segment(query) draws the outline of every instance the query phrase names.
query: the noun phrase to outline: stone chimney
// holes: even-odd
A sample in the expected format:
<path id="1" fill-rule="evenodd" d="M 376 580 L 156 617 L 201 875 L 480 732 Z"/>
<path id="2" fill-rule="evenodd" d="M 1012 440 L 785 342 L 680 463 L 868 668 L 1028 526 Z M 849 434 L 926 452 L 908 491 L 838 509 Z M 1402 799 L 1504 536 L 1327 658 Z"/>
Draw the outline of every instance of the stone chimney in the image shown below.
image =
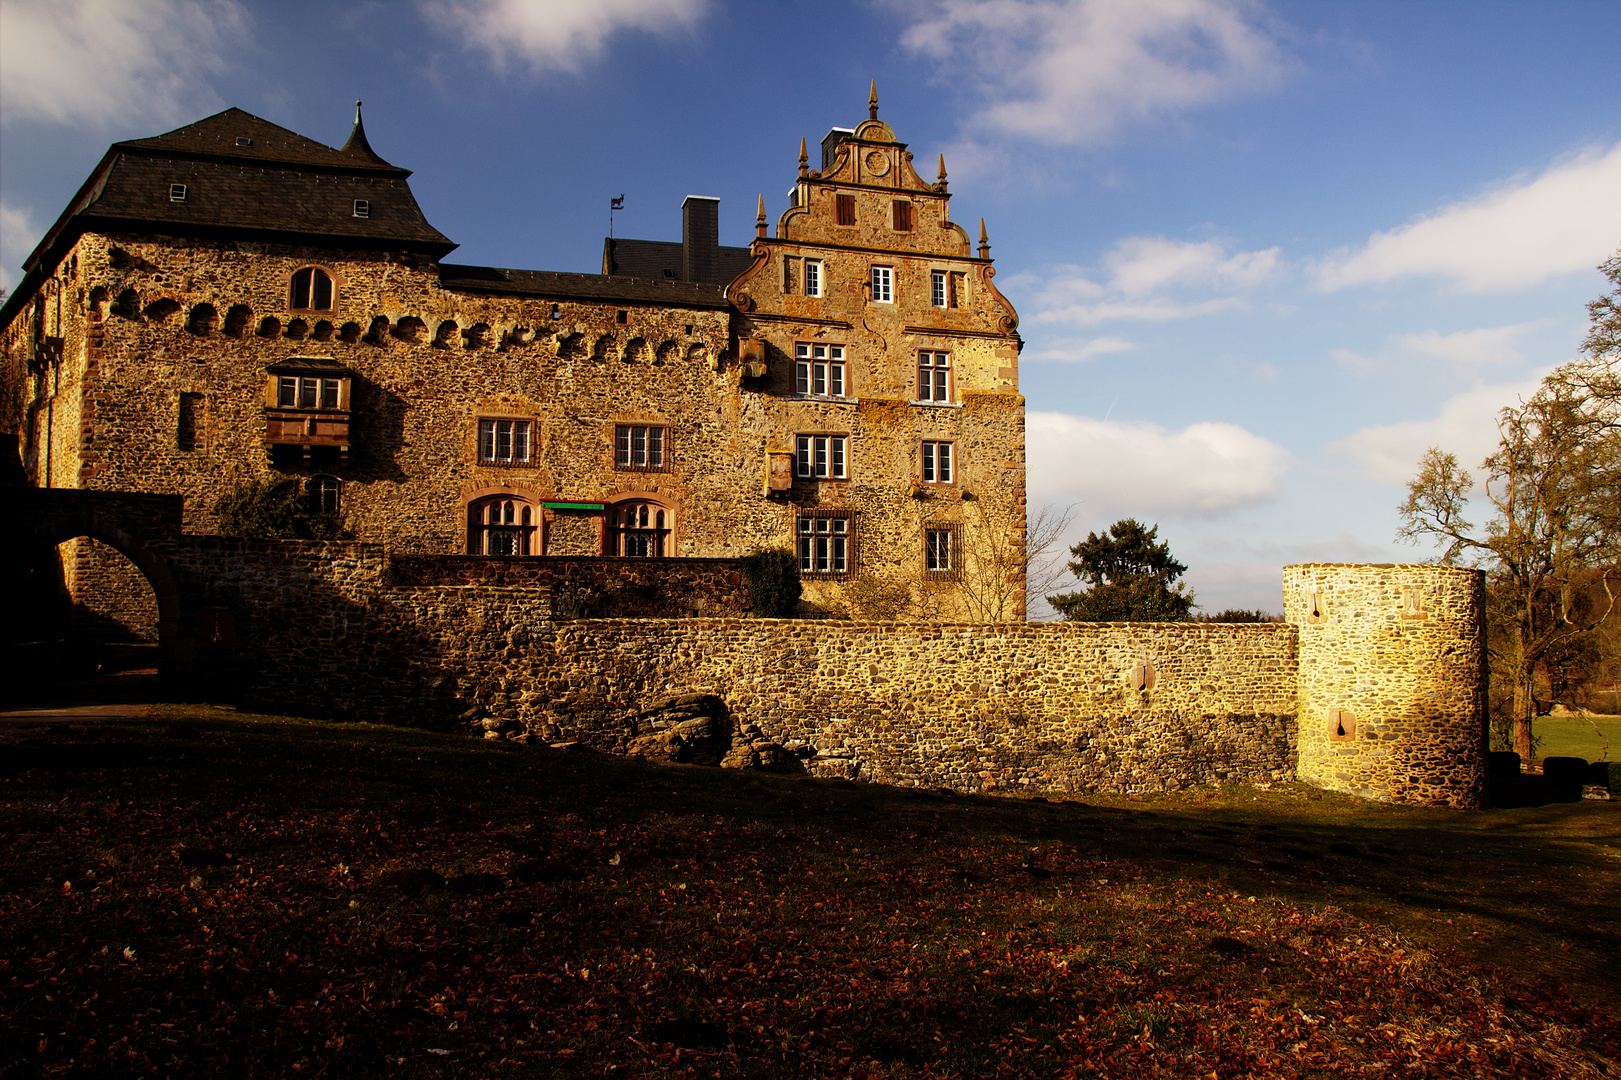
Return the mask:
<path id="1" fill-rule="evenodd" d="M 718 197 L 688 195 L 682 203 L 682 280 L 689 282 L 714 283 L 718 270 Z"/>
<path id="2" fill-rule="evenodd" d="M 821 171 L 825 175 L 832 167 L 839 144 L 848 137 L 853 136 L 855 130 L 845 128 L 833 127 L 822 141 L 822 162 Z"/>

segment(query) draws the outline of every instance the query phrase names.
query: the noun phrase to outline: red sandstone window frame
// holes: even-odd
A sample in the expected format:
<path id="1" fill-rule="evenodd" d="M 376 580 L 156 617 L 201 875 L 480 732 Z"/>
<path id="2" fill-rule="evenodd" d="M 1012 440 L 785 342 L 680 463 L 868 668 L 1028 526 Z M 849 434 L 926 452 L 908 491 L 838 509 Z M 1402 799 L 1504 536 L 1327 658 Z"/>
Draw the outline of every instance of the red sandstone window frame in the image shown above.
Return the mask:
<path id="1" fill-rule="evenodd" d="M 857 568 L 857 547 L 854 514 L 846 510 L 814 508 L 805 508 L 795 519 L 795 544 L 800 577 L 807 579 L 844 580 L 853 576 Z"/>
<path id="2" fill-rule="evenodd" d="M 956 523 L 929 523 L 924 530 L 924 551 L 923 570 L 927 580 L 957 580 L 961 577 L 959 527 Z"/>
<path id="3" fill-rule="evenodd" d="M 468 505 L 468 529 L 467 540 L 468 554 L 501 557 L 522 557 L 539 553 L 537 540 L 541 523 L 541 507 L 520 495 L 509 493 L 498 493 L 473 500 Z"/>
<path id="4" fill-rule="evenodd" d="M 522 467 L 534 465 L 539 456 L 536 438 L 537 425 L 532 418 L 509 416 L 480 416 L 476 422 L 477 460 L 480 465 L 504 467 Z"/>
<path id="5" fill-rule="evenodd" d="M 952 402 L 955 388 L 951 352 L 936 350 L 920 350 L 918 354 L 918 402 L 930 404 L 944 404 Z"/>
<path id="6" fill-rule="evenodd" d="M 956 484 L 957 464 L 954 440 L 920 440 L 920 482 L 925 484 L 940 485 L 952 485 Z"/>
<path id="7" fill-rule="evenodd" d="M 603 521 L 603 552 L 605 556 L 627 558 L 668 558 L 674 555 L 676 510 L 657 499 L 640 495 L 611 504 L 606 508 Z"/>
<path id="8" fill-rule="evenodd" d="M 843 399 L 848 396 L 848 369 L 843 345 L 814 342 L 795 342 L 795 393 L 800 396 Z"/>
<path id="9" fill-rule="evenodd" d="M 850 439 L 846 433 L 824 433 L 813 432 L 796 434 L 795 474 L 797 478 L 813 480 L 848 480 L 850 476 L 848 449 Z"/>
<path id="10" fill-rule="evenodd" d="M 289 277 L 289 310 L 293 312 L 330 312 L 335 310 L 338 294 L 338 282 L 336 276 L 327 268 L 317 265 L 308 265 L 295 270 Z"/>
<path id="11" fill-rule="evenodd" d="M 654 423 L 615 423 L 613 434 L 614 468 L 618 471 L 647 472 L 670 472 L 671 450 L 669 425 Z"/>

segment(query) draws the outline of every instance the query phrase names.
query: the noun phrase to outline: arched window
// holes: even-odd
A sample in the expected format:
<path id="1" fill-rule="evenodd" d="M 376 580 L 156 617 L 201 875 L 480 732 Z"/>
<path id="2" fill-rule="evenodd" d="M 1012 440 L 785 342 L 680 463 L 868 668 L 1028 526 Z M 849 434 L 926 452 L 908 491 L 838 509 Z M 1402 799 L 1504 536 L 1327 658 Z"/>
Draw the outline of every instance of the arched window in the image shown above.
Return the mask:
<path id="1" fill-rule="evenodd" d="M 333 279 L 326 271 L 318 267 L 305 267 L 292 274 L 290 307 L 294 310 L 312 310 L 327 311 L 333 308 L 335 293 Z"/>
<path id="2" fill-rule="evenodd" d="M 474 502 L 469 508 L 468 552 L 475 555 L 510 556 L 526 556 L 536 552 L 534 535 L 538 526 L 537 510 L 525 500 L 511 496 L 495 496 Z"/>
<path id="3" fill-rule="evenodd" d="M 613 505 L 608 508 L 605 536 L 605 554 L 612 556 L 662 558 L 668 554 L 674 515 L 672 511 L 656 503 L 640 500 L 634 500 Z"/>

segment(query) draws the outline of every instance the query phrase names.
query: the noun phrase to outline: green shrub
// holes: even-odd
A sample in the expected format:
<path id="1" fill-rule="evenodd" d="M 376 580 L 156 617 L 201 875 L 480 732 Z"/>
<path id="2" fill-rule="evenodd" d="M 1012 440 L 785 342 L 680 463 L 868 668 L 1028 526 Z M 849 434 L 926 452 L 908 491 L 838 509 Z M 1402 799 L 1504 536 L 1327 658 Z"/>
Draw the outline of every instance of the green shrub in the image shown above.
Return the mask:
<path id="1" fill-rule="evenodd" d="M 1520 755 L 1512 751 L 1494 751 L 1487 754 L 1487 770 L 1489 778 L 1498 779 L 1507 779 L 1519 776 L 1522 768 Z"/>
<path id="2" fill-rule="evenodd" d="M 1543 774 L 1545 782 L 1549 785 L 1564 788 L 1574 787 L 1579 788 L 1584 781 L 1587 771 L 1587 762 L 1583 758 L 1563 756 L 1551 756 L 1543 760 Z"/>
<path id="3" fill-rule="evenodd" d="M 798 575 L 798 564 L 795 556 L 790 550 L 779 548 L 755 549 L 741 560 L 741 567 L 747 584 L 749 611 L 753 616 L 765 618 L 788 618 L 796 615 L 802 588 Z"/>
<path id="4" fill-rule="evenodd" d="M 1603 787 L 1613 795 L 1621 795 L 1621 762 L 1596 761 L 1590 763 L 1587 767 L 1586 783 Z"/>
<path id="5" fill-rule="evenodd" d="M 289 540 L 346 540 L 352 537 L 337 513 L 324 513 L 313 509 L 298 480 L 291 477 L 277 477 L 267 480 L 239 481 L 213 504 L 220 535 L 252 539 Z"/>

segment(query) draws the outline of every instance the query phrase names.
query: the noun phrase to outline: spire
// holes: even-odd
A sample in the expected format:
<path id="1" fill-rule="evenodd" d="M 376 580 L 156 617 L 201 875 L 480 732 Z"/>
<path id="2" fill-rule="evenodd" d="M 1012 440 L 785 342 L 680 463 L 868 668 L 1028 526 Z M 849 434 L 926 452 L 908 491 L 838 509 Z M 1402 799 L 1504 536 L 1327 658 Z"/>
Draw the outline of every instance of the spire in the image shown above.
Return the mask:
<path id="1" fill-rule="evenodd" d="M 978 257 L 984 259 L 989 258 L 990 244 L 989 246 L 986 229 L 983 217 L 980 220 Z"/>
<path id="2" fill-rule="evenodd" d="M 767 235 L 767 222 L 765 209 L 763 201 L 763 192 L 758 196 L 758 204 L 756 224 L 756 233 L 758 238 L 765 238 Z"/>
<path id="3" fill-rule="evenodd" d="M 944 163 L 942 152 L 939 157 L 938 180 L 939 185 L 943 187 L 947 184 L 947 172 Z"/>
<path id="4" fill-rule="evenodd" d="M 873 78 L 869 98 L 869 119 L 876 120 L 878 116 L 878 97 L 876 89 L 876 80 Z"/>
<path id="5" fill-rule="evenodd" d="M 803 178 L 808 176 L 808 156 L 806 139 L 802 135 L 799 157 L 799 176 Z"/>
<path id="6" fill-rule="evenodd" d="M 342 148 L 342 153 L 356 156 L 376 163 L 387 164 L 369 145 L 364 130 L 361 112 L 362 101 L 357 100 L 354 124 L 350 137 Z"/>

